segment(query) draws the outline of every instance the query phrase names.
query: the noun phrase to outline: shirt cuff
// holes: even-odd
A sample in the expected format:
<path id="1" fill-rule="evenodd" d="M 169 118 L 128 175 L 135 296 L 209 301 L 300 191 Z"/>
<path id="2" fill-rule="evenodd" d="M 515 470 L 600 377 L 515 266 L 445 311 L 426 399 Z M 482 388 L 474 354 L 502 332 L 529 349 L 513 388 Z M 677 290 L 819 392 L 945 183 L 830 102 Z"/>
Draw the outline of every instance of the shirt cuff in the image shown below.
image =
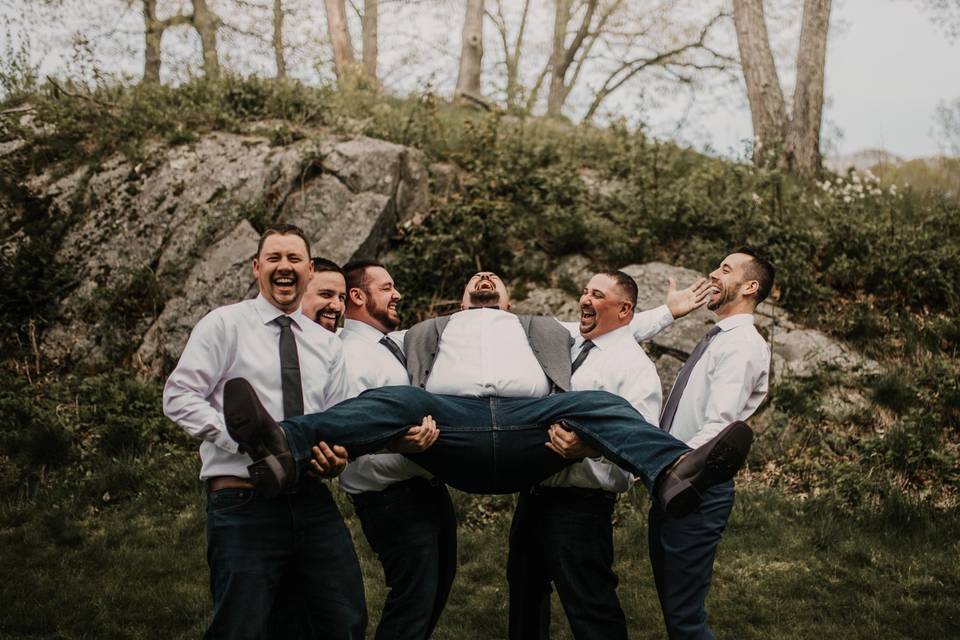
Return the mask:
<path id="1" fill-rule="evenodd" d="M 234 454 L 238 453 L 238 444 L 230 436 L 226 429 L 224 428 L 219 431 L 219 434 L 213 442 L 218 447 Z"/>
<path id="2" fill-rule="evenodd" d="M 655 308 L 654 310 L 658 315 L 657 323 L 661 328 L 665 328 L 669 326 L 674 322 L 674 318 L 667 305 L 665 304 Z"/>

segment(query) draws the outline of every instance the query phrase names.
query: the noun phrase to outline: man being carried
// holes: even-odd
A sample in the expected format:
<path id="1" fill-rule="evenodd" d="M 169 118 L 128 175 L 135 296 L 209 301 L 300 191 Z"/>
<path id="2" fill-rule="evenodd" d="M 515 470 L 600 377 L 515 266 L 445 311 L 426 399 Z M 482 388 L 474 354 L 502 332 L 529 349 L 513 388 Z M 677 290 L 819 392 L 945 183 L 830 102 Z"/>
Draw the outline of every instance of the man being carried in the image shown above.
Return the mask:
<path id="1" fill-rule="evenodd" d="M 492 325 L 504 326 L 496 334 L 458 330 L 444 337 L 444 345 L 462 342 L 475 356 L 450 368 L 456 372 L 489 365 L 504 357 L 510 365 L 502 379 L 485 383 L 485 389 L 467 390 L 479 398 L 431 394 L 430 358 L 439 366 L 459 350 L 439 347 L 439 322 L 428 321 L 407 332 L 406 349 L 413 386 L 374 389 L 323 413 L 286 420 L 278 425 L 260 405 L 256 392 L 242 379 L 229 382 L 225 391 L 227 420 L 231 434 L 259 461 L 249 467 L 253 478 L 264 491 L 277 492 L 290 485 L 309 464 L 312 444 L 324 440 L 346 446 L 354 456 L 376 451 L 430 414 L 440 427 L 439 439 L 425 452 L 406 455 L 426 469 L 460 490 L 479 493 L 513 493 L 552 475 L 571 463 L 545 447 L 547 426 L 561 421 L 607 458 L 641 479 L 669 513 L 682 514 L 696 507 L 704 490 L 731 478 L 743 464 L 753 434 L 743 422 L 732 423 L 697 452 L 647 422 L 625 400 L 604 391 L 572 391 L 543 398 L 501 396 L 509 385 L 499 385 L 531 370 L 539 373 L 528 380 L 541 395 L 553 387 L 562 391 L 570 390 L 569 333 L 553 320 L 514 315 L 501 309 L 481 308 L 456 314 L 449 321 L 448 334 L 458 324 L 475 322 L 468 317 L 476 313 Z M 478 273 L 467 287 L 475 292 L 491 288 Z M 434 391 L 445 392 L 455 385 L 438 378 Z M 519 335 L 506 342 L 488 336 Z M 427 357 L 415 362 L 412 353 L 427 353 Z M 561 348 L 554 356 L 542 353 L 545 348 L 556 349 Z M 422 339 L 424 348 L 410 346 Z"/>

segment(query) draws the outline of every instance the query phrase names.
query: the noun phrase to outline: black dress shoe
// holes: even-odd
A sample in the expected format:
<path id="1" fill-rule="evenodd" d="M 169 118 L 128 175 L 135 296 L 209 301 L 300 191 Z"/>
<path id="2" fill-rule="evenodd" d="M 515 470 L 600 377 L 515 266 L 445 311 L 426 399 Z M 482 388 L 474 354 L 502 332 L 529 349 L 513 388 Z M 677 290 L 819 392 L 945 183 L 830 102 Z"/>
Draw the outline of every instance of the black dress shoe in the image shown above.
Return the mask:
<path id="1" fill-rule="evenodd" d="M 262 405 L 253 387 L 244 378 L 234 378 L 225 382 L 223 398 L 224 417 L 229 434 L 254 461 L 248 468 L 251 481 L 264 496 L 273 497 L 296 485 L 296 466 L 283 430 L 272 418 Z"/>
<path id="2" fill-rule="evenodd" d="M 662 473 L 658 481 L 656 494 L 663 510 L 673 517 L 682 517 L 696 510 L 702 501 L 703 494 L 709 487 L 731 480 L 744 465 L 753 439 L 753 432 L 746 423 L 737 420 L 724 428 L 719 434 L 702 446 L 680 457 L 676 463 Z"/>

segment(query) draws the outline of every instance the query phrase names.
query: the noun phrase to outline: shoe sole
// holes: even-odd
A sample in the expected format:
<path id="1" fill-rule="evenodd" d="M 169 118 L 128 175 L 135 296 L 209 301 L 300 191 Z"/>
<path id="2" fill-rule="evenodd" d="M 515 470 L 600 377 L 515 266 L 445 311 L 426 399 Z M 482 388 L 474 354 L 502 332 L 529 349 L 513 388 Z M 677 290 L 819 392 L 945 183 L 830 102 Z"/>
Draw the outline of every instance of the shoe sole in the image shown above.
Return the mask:
<path id="1" fill-rule="evenodd" d="M 747 454 L 752 444 L 753 434 L 752 430 L 743 422 L 735 422 L 727 427 L 727 431 L 713 447 L 704 463 L 703 471 L 697 476 L 693 483 L 701 493 L 710 487 L 732 479 L 745 463 Z"/>
<path id="2" fill-rule="evenodd" d="M 665 510 L 672 517 L 684 517 L 697 509 L 702 501 L 704 492 L 711 487 L 732 479 L 743 466 L 752 443 L 753 432 L 744 422 L 730 423 L 720 435 L 718 441 L 714 443 L 704 462 L 703 469 L 693 480 L 680 481 L 668 492 L 664 494 Z"/>
<path id="3" fill-rule="evenodd" d="M 280 494 L 289 482 L 289 475 L 281 459 L 293 466 L 292 456 L 288 453 L 276 455 L 272 453 L 265 443 L 263 432 L 264 416 L 260 416 L 265 412 L 254 389 L 245 379 L 231 379 L 225 384 L 224 391 L 225 420 L 228 432 L 250 457 L 254 462 L 247 467 L 251 480 L 260 492 L 267 497 L 273 497 Z M 270 429 L 280 429 L 270 417 Z M 228 405 L 230 410 L 226 411 Z"/>

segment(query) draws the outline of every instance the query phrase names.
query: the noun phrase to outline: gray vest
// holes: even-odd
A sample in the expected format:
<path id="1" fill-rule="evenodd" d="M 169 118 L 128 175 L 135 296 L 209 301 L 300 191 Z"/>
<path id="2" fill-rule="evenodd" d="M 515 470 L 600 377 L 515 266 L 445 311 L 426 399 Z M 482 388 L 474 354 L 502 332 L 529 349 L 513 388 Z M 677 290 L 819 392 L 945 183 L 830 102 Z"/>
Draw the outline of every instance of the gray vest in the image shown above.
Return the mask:
<path id="1" fill-rule="evenodd" d="M 559 391 L 569 391 L 571 386 L 571 369 L 570 350 L 573 344 L 573 339 L 565 328 L 552 318 L 539 316 L 517 315 L 524 330 L 533 353 L 553 386 Z M 443 316 L 421 322 L 409 329 L 405 335 L 404 348 L 407 360 L 407 368 L 413 386 L 424 388 L 439 350 L 440 338 L 449 321 L 450 316 Z"/>

